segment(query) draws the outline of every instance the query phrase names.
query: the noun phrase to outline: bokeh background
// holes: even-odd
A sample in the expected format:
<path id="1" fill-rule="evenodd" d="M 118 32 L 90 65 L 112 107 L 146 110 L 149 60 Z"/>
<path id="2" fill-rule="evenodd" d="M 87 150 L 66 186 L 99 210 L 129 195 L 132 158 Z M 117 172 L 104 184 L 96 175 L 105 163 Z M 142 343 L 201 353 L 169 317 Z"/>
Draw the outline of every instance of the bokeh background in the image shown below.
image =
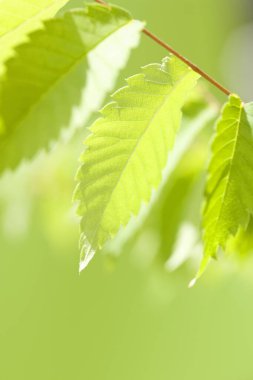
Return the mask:
<path id="1" fill-rule="evenodd" d="M 187 285 L 194 274 L 196 267 L 183 267 L 172 273 L 167 272 L 161 262 L 152 260 L 150 252 L 155 244 L 152 236 L 156 231 L 147 228 L 122 249 L 119 257 L 99 254 L 80 276 L 78 272 L 78 221 L 71 201 L 78 156 L 82 149 L 82 141 L 86 133 L 84 128 L 72 139 L 71 144 L 59 147 L 48 156 L 41 155 L 32 165 L 22 167 L 17 173 L 5 175 L 0 182 L 0 379 L 7 380 L 191 380 L 253 380 L 253 266 L 250 261 L 228 265 L 224 260 L 212 264 L 207 273 L 194 288 L 188 289 Z M 253 98 L 253 81 L 252 68 L 253 6 L 251 0 L 117 0 L 117 4 L 131 10 L 135 17 L 147 21 L 149 28 L 247 101 Z M 140 66 L 153 62 L 158 62 L 167 53 L 143 36 L 141 45 L 133 54 L 118 84 L 123 84 L 122 78 L 138 72 Z M 221 101 L 226 100 L 212 88 L 212 93 Z M 169 209 L 166 218 L 170 218 Z"/>

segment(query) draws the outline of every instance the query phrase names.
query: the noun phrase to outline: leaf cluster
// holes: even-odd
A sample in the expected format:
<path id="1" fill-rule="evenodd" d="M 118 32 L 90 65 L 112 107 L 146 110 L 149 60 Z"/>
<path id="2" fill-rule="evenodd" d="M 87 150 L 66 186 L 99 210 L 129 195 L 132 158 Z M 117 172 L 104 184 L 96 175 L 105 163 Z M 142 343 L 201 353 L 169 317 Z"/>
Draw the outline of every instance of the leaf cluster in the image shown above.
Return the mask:
<path id="1" fill-rule="evenodd" d="M 169 55 L 160 63 L 150 64 L 140 69 L 139 73 L 127 79 L 125 86 L 112 94 L 111 100 L 100 112 L 100 116 L 91 126 L 80 161 L 74 198 L 78 203 L 78 213 L 81 219 L 80 258 L 80 270 L 84 269 L 97 251 L 110 246 L 110 242 L 124 236 L 131 240 L 131 236 L 153 230 L 157 235 L 156 244 L 151 245 L 155 257 L 164 263 L 167 269 L 173 270 L 197 253 L 203 255 L 197 277 L 201 276 L 211 258 L 216 258 L 220 249 L 245 256 L 253 250 L 251 233 L 253 206 L 253 103 L 246 104 L 235 94 L 230 95 L 218 118 L 217 106 L 199 81 L 201 76 L 173 55 Z M 24 162 L 35 158 L 41 150 L 50 151 L 55 142 L 68 141 L 77 128 L 84 128 L 93 113 L 100 108 L 108 92 L 112 90 L 120 70 L 126 65 L 130 53 L 139 43 L 144 23 L 136 20 L 125 10 L 113 5 L 107 6 L 89 4 L 73 9 L 66 0 L 19 1 L 18 10 L 16 0 L 3 0 L 0 6 L 0 174 L 16 169 Z M 211 140 L 211 152 L 207 154 Z"/>

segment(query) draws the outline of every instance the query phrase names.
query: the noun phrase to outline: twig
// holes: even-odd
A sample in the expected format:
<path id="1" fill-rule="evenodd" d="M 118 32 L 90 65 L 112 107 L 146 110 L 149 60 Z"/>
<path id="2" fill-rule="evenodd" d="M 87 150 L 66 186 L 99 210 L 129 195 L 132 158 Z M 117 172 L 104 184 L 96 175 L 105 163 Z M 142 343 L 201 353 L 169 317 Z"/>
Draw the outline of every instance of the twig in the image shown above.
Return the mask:
<path id="1" fill-rule="evenodd" d="M 213 78 L 204 71 L 197 66 L 188 59 L 183 56 L 169 45 L 163 41 L 158 37 L 146 28 L 143 28 L 143 33 L 153 40 L 155 42 L 161 46 L 185 63 L 195 71 L 226 95 L 230 95 L 232 91 L 230 91 L 223 86 Z M 105 6 L 109 6 L 108 5 L 105 1 L 101 0 L 94 0 L 98 3 Z"/>

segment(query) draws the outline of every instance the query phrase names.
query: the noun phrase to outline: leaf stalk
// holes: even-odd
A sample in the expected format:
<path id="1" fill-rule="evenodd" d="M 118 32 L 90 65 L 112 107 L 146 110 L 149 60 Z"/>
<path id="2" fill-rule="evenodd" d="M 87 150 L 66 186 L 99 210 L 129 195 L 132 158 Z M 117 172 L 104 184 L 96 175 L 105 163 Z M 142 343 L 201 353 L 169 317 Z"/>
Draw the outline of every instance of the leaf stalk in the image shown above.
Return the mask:
<path id="1" fill-rule="evenodd" d="M 147 28 L 143 28 L 143 33 L 159 45 L 161 46 L 171 53 L 183 62 L 189 66 L 192 70 L 196 72 L 204 78 L 210 83 L 223 93 L 228 96 L 232 94 L 232 92 L 226 88 L 212 77 L 188 59 L 182 55 L 169 45 L 149 30 Z M 98 3 L 105 6 L 109 6 L 108 5 L 104 0 L 94 0 Z"/>

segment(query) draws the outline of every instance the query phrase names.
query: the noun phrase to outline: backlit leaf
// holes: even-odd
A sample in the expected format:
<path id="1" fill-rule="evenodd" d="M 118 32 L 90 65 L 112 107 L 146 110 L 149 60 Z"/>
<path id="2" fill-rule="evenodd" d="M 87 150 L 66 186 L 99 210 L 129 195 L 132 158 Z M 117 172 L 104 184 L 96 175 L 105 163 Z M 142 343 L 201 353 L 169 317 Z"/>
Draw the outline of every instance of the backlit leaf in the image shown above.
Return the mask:
<path id="1" fill-rule="evenodd" d="M 118 91 L 112 96 L 113 102 L 107 105 L 102 111 L 102 117 L 95 122 L 91 128 L 91 134 L 85 142 L 86 149 L 81 159 L 82 165 L 78 174 L 79 184 L 75 194 L 75 199 L 79 200 L 79 213 L 82 217 L 81 226 L 81 262 L 80 269 L 84 268 L 93 256 L 96 250 L 100 248 L 124 226 L 128 223 L 131 216 L 138 213 L 142 202 L 149 202 L 153 189 L 157 188 L 162 178 L 162 172 L 167 162 L 168 154 L 174 143 L 181 121 L 181 109 L 190 90 L 194 87 L 199 76 L 189 68 L 174 57 L 163 59 L 162 64 L 152 64 L 144 67 L 142 73 L 127 79 L 127 86 Z"/>

